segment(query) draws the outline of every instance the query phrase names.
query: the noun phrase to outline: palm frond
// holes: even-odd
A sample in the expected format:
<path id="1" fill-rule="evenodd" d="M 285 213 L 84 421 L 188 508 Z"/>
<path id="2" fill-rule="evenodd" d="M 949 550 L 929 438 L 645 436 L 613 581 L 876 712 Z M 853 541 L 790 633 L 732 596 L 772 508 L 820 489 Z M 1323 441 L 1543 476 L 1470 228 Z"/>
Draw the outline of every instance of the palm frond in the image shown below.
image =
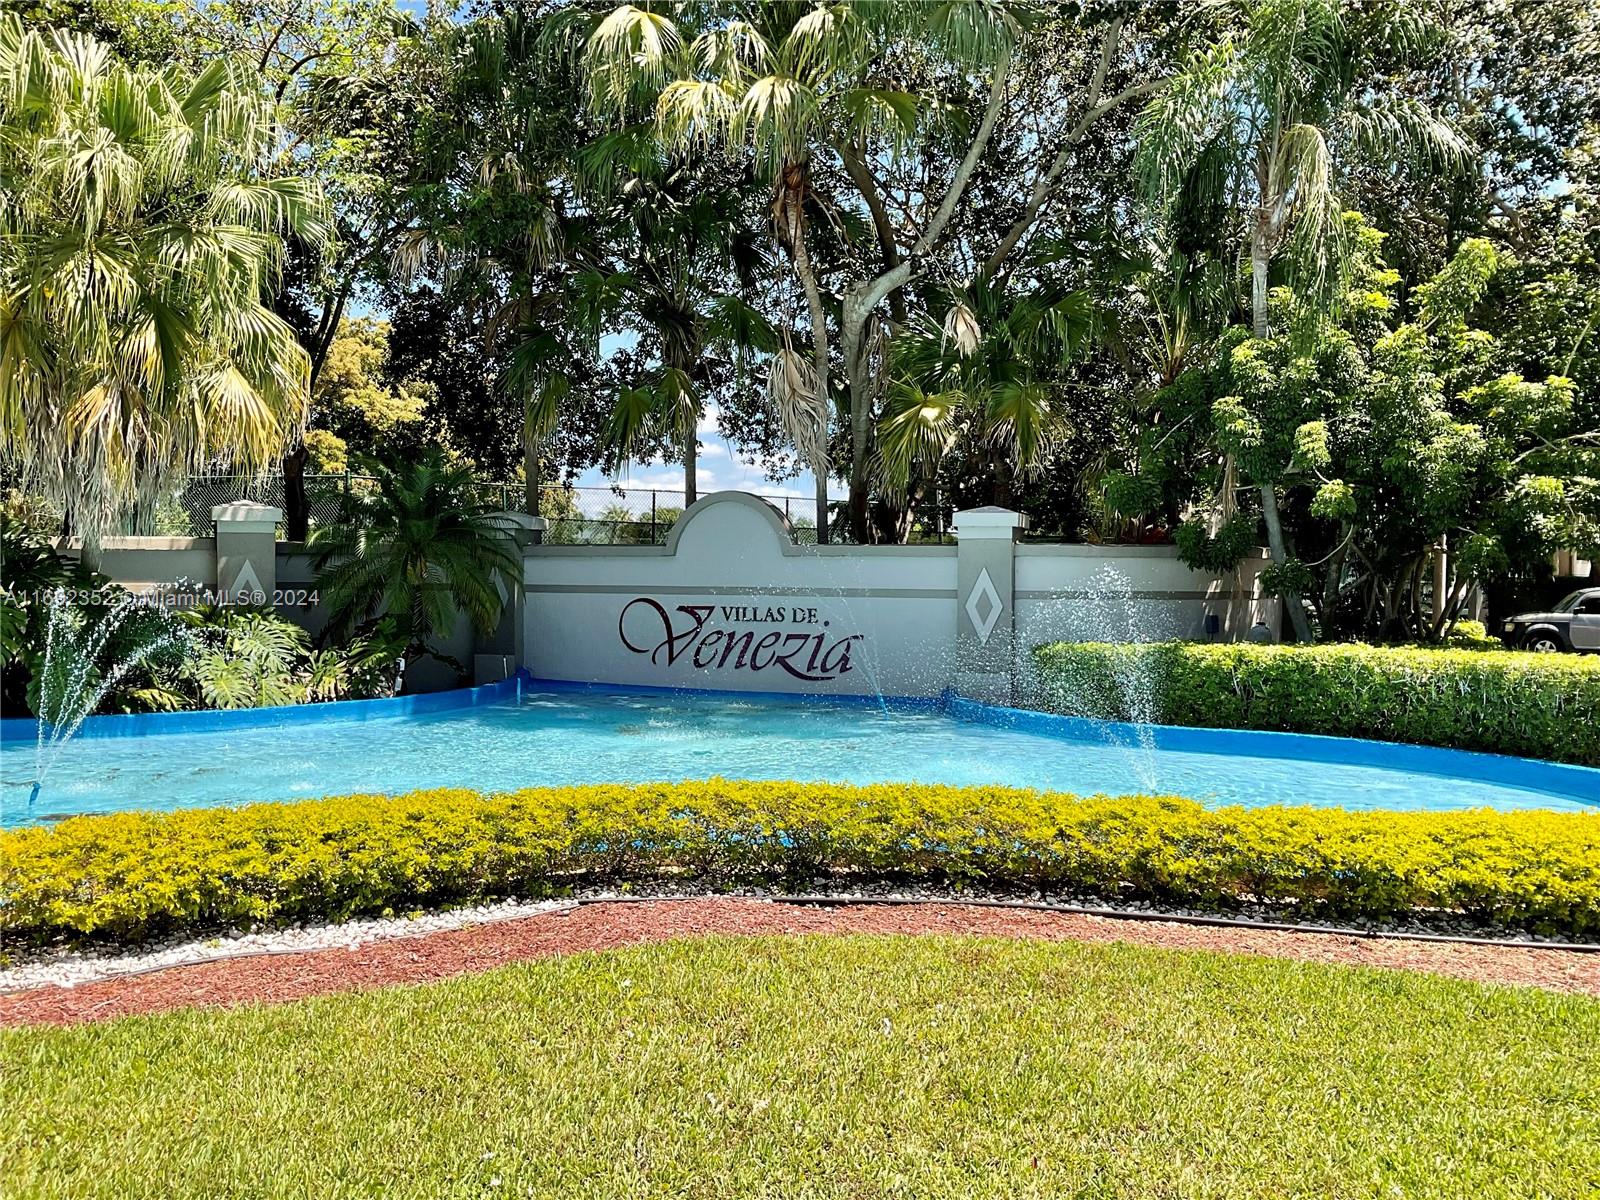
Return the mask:
<path id="1" fill-rule="evenodd" d="M 768 375 L 768 397 L 778 415 L 780 423 L 804 461 L 815 468 L 826 463 L 828 426 L 828 400 L 823 396 L 819 377 L 810 359 L 786 345 L 773 356 Z"/>
<path id="2" fill-rule="evenodd" d="M 666 16 L 627 3 L 612 10 L 600 23 L 587 42 L 586 61 L 593 89 L 592 102 L 598 111 L 623 112 L 637 91 L 658 91 L 667 80 L 671 56 L 680 48 L 681 40 L 676 25 Z"/>
<path id="3" fill-rule="evenodd" d="M 887 412 L 878 427 L 877 474 L 890 495 L 899 498 L 905 495 L 913 473 L 918 466 L 935 467 L 942 459 L 956 438 L 958 407 L 964 398 L 963 393 L 952 391 L 929 394 L 910 384 L 902 382 L 891 386 Z"/>
<path id="4" fill-rule="evenodd" d="M 1046 389 L 1038 383 L 1008 381 L 995 386 L 988 399 L 985 415 L 985 426 L 989 438 L 1007 451 L 1020 470 L 1030 473 L 1038 469 L 1045 458 L 1049 448 L 1046 433 L 1048 413 Z"/>

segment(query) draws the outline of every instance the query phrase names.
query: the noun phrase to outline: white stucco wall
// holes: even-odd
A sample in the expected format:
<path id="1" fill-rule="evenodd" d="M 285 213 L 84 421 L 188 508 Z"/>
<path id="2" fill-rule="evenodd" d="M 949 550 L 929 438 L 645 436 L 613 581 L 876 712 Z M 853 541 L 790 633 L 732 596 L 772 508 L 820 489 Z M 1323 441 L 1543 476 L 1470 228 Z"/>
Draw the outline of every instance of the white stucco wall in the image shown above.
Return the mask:
<path id="1" fill-rule="evenodd" d="M 170 586 L 180 580 L 192 581 L 208 587 L 216 586 L 216 544 L 214 538 L 150 536 L 107 537 L 102 543 L 101 572 L 131 591 L 140 593 Z M 58 546 L 58 551 L 68 557 L 80 557 L 81 545 L 74 540 Z"/>
<path id="2" fill-rule="evenodd" d="M 1222 577 L 1186 568 L 1173 546 L 1115 546 L 1020 544 L 1015 548 L 1015 587 L 1017 643 L 1024 648 L 1056 640 L 1152 641 L 1169 639 L 1206 640 L 1206 615 L 1218 617 L 1218 640 L 1240 639 L 1259 615 L 1276 631 L 1279 602 L 1260 596 L 1257 578 L 1266 561 L 1259 552 L 1246 559 L 1235 572 Z"/>
<path id="3" fill-rule="evenodd" d="M 956 682 L 956 625 L 966 597 L 958 595 L 958 547 L 803 547 L 794 545 L 777 510 L 752 497 L 729 492 L 705 498 L 679 523 L 666 547 L 537 546 L 525 552 L 522 662 L 539 679 L 794 693 L 935 696 Z M 1260 558 L 1249 559 L 1235 575 L 1223 579 L 1184 568 L 1172 547 L 1105 547 L 1020 544 L 1014 547 L 1015 670 L 1024 677 L 1032 646 L 1049 640 L 1205 638 L 1207 612 L 1218 615 L 1220 638 L 1241 637 L 1258 612 L 1275 625 L 1276 605 L 1255 595 Z"/>
<path id="4" fill-rule="evenodd" d="M 1026 683 L 1033 646 L 1055 640 L 1206 639 L 1208 614 L 1218 617 L 1218 639 L 1240 638 L 1259 614 L 1276 631 L 1279 604 L 1258 594 L 1259 553 L 1222 579 L 1183 567 L 1174 548 L 1011 543 L 1015 515 L 997 509 L 967 512 L 964 546 L 796 546 L 779 511 L 748 494 L 723 493 L 706 497 L 679 521 L 664 547 L 527 546 L 523 555 L 524 594 L 492 637 L 479 638 L 461 617 L 440 649 L 483 678 L 497 678 L 515 661 L 544 679 L 765 692 L 934 697 L 952 685 L 1010 695 L 1013 679 Z M 129 539 L 107 542 L 106 567 L 117 580 L 144 589 L 185 576 L 216 585 L 217 539 Z M 285 591 L 317 589 L 310 559 L 301 545 L 270 544 L 260 581 Z M 425 661 L 408 682 L 409 691 L 456 685 L 454 669 Z M 977 568 L 1011 603 L 1004 622 L 991 626 Z M 320 605 L 282 609 L 315 636 L 327 618 Z"/>
<path id="5" fill-rule="evenodd" d="M 529 548 L 525 562 L 524 663 L 535 676 L 548 679 L 794 693 L 936 695 L 950 678 L 955 632 L 955 547 L 799 547 L 792 543 L 776 510 L 750 496 L 726 493 L 707 498 L 676 527 L 667 547 L 542 546 Z"/>

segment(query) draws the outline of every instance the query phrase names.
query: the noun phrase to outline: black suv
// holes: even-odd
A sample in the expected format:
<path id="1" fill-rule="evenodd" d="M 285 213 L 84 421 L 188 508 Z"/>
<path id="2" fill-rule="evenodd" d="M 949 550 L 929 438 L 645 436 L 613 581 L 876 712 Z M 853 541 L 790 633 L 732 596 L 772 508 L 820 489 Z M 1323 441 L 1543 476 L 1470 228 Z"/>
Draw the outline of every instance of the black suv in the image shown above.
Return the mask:
<path id="1" fill-rule="evenodd" d="M 1503 624 L 1501 638 L 1511 648 L 1550 653 L 1570 651 L 1600 651 L 1600 586 L 1573 591 L 1548 611 L 1524 613 L 1507 618 Z"/>

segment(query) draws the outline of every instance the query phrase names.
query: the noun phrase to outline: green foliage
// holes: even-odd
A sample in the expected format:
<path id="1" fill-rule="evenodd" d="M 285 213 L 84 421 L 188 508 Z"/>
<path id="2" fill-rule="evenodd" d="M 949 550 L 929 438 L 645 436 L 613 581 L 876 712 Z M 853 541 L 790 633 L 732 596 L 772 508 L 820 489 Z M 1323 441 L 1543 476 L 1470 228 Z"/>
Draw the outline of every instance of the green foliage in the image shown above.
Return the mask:
<path id="1" fill-rule="evenodd" d="M 1500 651 L 1504 649 L 1504 643 L 1498 638 L 1490 634 L 1483 623 L 1475 620 L 1462 620 L 1457 622 L 1443 641 L 1446 648 L 1485 651 Z"/>
<path id="2" fill-rule="evenodd" d="M 509 524 L 478 491 L 470 471 L 434 449 L 399 467 L 373 461 L 366 464 L 377 480 L 372 493 L 346 496 L 339 521 L 315 530 L 310 544 L 332 630 L 345 637 L 382 618 L 412 655 L 428 654 L 430 643 L 449 632 L 457 612 L 464 612 L 481 635 L 491 633 L 505 604 L 498 586 L 518 587 L 521 563 Z"/>
<path id="3" fill-rule="evenodd" d="M 1086 798 L 1008 789 L 902 785 L 854 786 L 717 780 L 684 784 L 536 789 L 492 797 L 456 790 L 180 811 L 89 816 L 0 834 L 0 927 L 14 937 L 80 936 L 136 940 L 171 931 L 348 917 L 492 896 L 535 896 L 577 885 L 692 880 L 710 887 L 828 878 L 837 886 L 891 879 L 1226 907 L 1249 899 L 1328 918 L 1392 918 L 1427 909 L 1460 912 L 1486 923 L 1579 936 L 1600 931 L 1600 821 L 1586 814 L 1357 812 L 1287 807 L 1210 809 L 1177 797 Z"/>
<path id="4" fill-rule="evenodd" d="M 180 619 L 190 628 L 189 650 L 178 669 L 157 678 L 157 685 L 142 697 L 154 707 L 230 709 L 292 705 L 320 701 L 373 698 L 392 694 L 405 645 L 391 626 L 383 625 L 334 649 L 313 651 L 304 629 L 272 610 L 235 605 L 205 606 L 180 610 Z"/>
<path id="5" fill-rule="evenodd" d="M 0 553 L 7 573 L 0 589 L 0 661 L 8 713 L 52 713 L 48 703 L 41 709 L 41 690 L 60 701 L 111 678 L 113 685 L 101 703 L 101 711 L 164 711 L 271 706 L 391 695 L 404 645 L 390 625 L 381 622 L 366 635 L 333 648 L 313 651 L 303 629 L 272 610 L 236 605 L 135 605 L 130 594 L 107 578 L 80 566 L 0 517 Z M 44 677 L 46 630 L 52 598 L 59 590 L 51 680 Z M 110 631 L 101 636 L 102 624 L 117 609 Z"/>
<path id="6" fill-rule="evenodd" d="M 1044 702 L 1057 708 L 1098 681 L 1113 681 L 1120 672 L 1135 671 L 1155 680 L 1157 720 L 1168 724 L 1325 734 L 1406 742 L 1600 765 L 1600 659 L 1526 653 L 1359 645 L 1289 646 L 1173 642 L 1139 645 L 1061 643 L 1038 647 L 1034 653 Z M 1098 686 L 1088 693 L 1106 698 L 1107 708 L 1084 715 L 1110 719 L 1130 719 L 1117 705 L 1118 689 Z"/>
<path id="7" fill-rule="evenodd" d="M 1468 239 L 1419 292 L 1420 308 L 1413 320 L 1398 319 L 1397 276 L 1382 260 L 1383 235 L 1349 212 L 1343 226 L 1355 246 L 1346 306 L 1333 322 L 1282 290 L 1274 294 L 1286 319 L 1284 331 L 1266 339 L 1234 336 L 1220 364 L 1193 369 L 1164 392 L 1163 420 L 1146 437 L 1157 445 L 1194 427 L 1196 414 L 1209 413 L 1214 450 L 1235 460 L 1243 482 L 1274 487 L 1289 545 L 1318 570 L 1286 561 L 1275 565 L 1271 587 L 1287 599 L 1303 595 L 1312 601 L 1325 639 L 1344 634 L 1426 641 L 1443 637 L 1472 585 L 1509 575 L 1538 576 L 1559 548 L 1584 549 L 1600 539 L 1600 411 L 1563 375 L 1546 375 L 1540 383 L 1505 369 L 1511 351 L 1470 320 L 1504 258 L 1482 239 Z M 1223 555 L 1207 554 L 1199 531 L 1184 531 L 1176 538 L 1192 566 L 1231 565 Z M 1442 538 L 1450 569 L 1443 597 L 1426 596 Z"/>
<path id="8" fill-rule="evenodd" d="M 286 236 L 314 249 L 330 236 L 321 190 L 308 179 L 269 170 L 279 133 L 276 106 L 260 77 L 241 61 L 217 57 L 195 73 L 127 66 L 91 35 L 24 28 L 14 13 L 0 14 L 0 174 L 6 181 L 0 224 L 7 248 L 0 263 L 0 449 L 25 482 L 60 505 L 91 550 L 137 504 L 148 504 L 184 473 L 230 462 L 246 470 L 265 468 L 300 429 L 308 405 L 309 359 L 284 320 L 262 301 L 281 264 Z"/>
<path id="9" fill-rule="evenodd" d="M 322 448 L 321 470 L 344 470 L 325 460 L 332 447 L 329 436 L 340 442 L 340 453 L 368 457 L 402 447 L 413 453 L 424 441 L 424 424 L 436 391 L 431 384 L 408 381 L 392 384 L 383 377 L 388 357 L 389 323 L 369 318 L 343 320 L 330 343 L 313 391 L 313 406 L 318 427 L 307 432 L 306 445 L 315 455 Z"/>
<path id="10" fill-rule="evenodd" d="M 7 714 L 61 715 L 60 707 L 106 683 L 102 706 L 112 711 L 147 707 L 142 695 L 153 671 L 173 668 L 185 653 L 186 641 L 168 612 L 149 606 L 131 606 L 131 596 L 107 577 L 57 553 L 33 531 L 0 514 L 0 558 L 5 574 L 0 586 L 0 685 Z M 54 609 L 56 647 L 48 680 L 44 668 Z"/>
<path id="11" fill-rule="evenodd" d="M 1204 519 L 1191 519 L 1180 524 L 1174 532 L 1174 539 L 1181 561 L 1192 569 L 1214 573 L 1223 573 L 1233 570 L 1256 545 L 1256 521 L 1250 517 L 1237 513 L 1212 533 Z"/>
<path id="12" fill-rule="evenodd" d="M 1325 520 L 1349 520 L 1356 516 L 1357 510 L 1354 489 L 1343 480 L 1333 479 L 1321 484 L 1316 490 L 1310 506 L 1310 514 Z"/>
<path id="13" fill-rule="evenodd" d="M 1271 563 L 1262 569 L 1259 576 L 1259 584 L 1264 594 L 1283 597 L 1297 597 L 1306 593 L 1315 584 L 1315 577 L 1310 567 L 1298 558 L 1288 558 L 1280 562 Z"/>
<path id="14" fill-rule="evenodd" d="M 1122 516 L 1134 516 L 1158 509 L 1162 502 L 1161 486 L 1159 481 L 1148 476 L 1121 472 L 1111 472 L 1102 479 L 1105 503 L 1109 510 Z"/>

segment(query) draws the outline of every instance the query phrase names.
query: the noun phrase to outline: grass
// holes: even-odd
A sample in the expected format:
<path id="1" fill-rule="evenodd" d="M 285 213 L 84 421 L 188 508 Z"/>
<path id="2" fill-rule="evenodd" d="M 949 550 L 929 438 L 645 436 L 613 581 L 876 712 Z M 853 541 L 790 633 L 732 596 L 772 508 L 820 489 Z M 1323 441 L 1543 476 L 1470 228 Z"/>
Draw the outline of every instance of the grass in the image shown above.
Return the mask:
<path id="1" fill-rule="evenodd" d="M 0 1151 L 6 1196 L 139 1197 L 1006 1197 L 1578 1197 L 1600 1188 L 1600 1001 L 1386 972 L 1200 953 L 971 939 L 855 937 L 680 942 L 514 967 L 437 984 L 220 1013 L 183 1012 L 66 1030 L 15 1030 L 0 1036 Z"/>

